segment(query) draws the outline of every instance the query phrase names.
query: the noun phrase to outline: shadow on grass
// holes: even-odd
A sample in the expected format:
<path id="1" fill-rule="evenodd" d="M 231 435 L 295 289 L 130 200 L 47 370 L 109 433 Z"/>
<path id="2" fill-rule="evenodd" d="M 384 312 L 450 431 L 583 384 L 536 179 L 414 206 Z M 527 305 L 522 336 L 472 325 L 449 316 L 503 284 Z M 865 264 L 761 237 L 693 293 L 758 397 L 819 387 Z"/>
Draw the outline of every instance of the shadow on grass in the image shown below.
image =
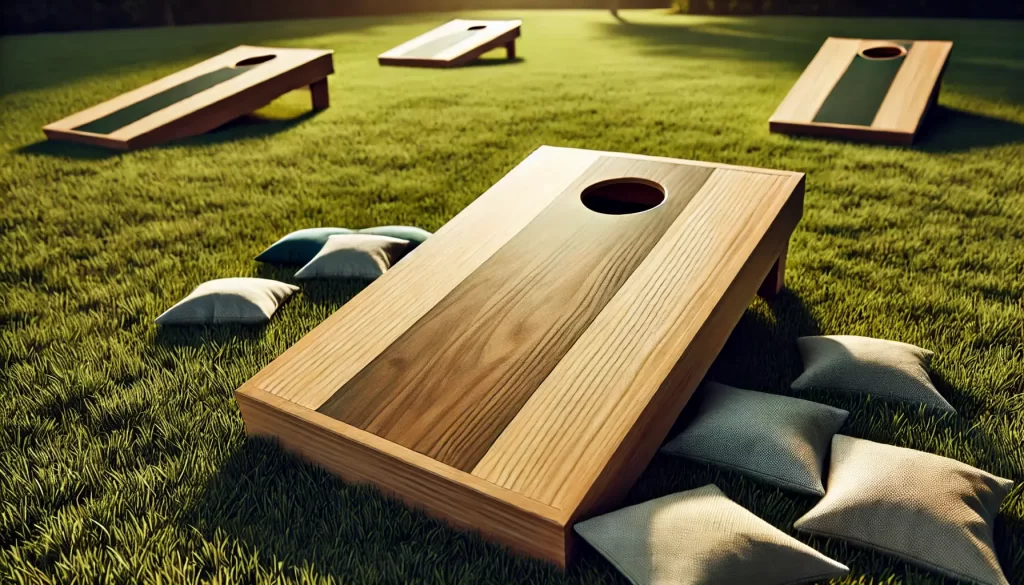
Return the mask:
<path id="1" fill-rule="evenodd" d="M 1019 144 L 1024 144 L 1024 124 L 940 105 L 933 108 L 922 123 L 914 144 L 909 146 L 892 145 L 892 148 L 903 148 L 936 154 L 962 152 L 978 148 L 987 148 Z M 817 142 L 822 141 L 846 143 L 856 145 L 866 145 L 877 144 L 870 141 L 845 138 L 837 136 L 823 137 L 788 135 L 786 139 L 798 142 Z"/>
<path id="2" fill-rule="evenodd" d="M 184 26 L 165 28 L 147 28 L 30 35 L 3 39 L 5 51 L 0 51 L 0 69 L 5 72 L 0 78 L 0 95 L 70 84 L 82 79 L 120 70 L 127 71 L 187 60 L 182 69 L 241 44 L 280 46 L 302 46 L 289 41 L 327 35 L 365 31 L 390 22 L 380 17 L 313 19 Z"/>
<path id="3" fill-rule="evenodd" d="M 484 542 L 478 535 L 454 530 L 385 496 L 370 486 L 345 483 L 327 472 L 282 451 L 275 442 L 259 438 L 249 438 L 227 458 L 207 484 L 203 494 L 182 519 L 213 542 L 226 535 L 231 547 L 237 542 L 256 552 L 263 567 L 290 575 L 301 573 L 333 577 L 339 581 L 356 583 L 555 582 L 561 573 L 554 566 L 506 554 L 497 546 Z"/>
<path id="4" fill-rule="evenodd" d="M 802 363 L 796 344 L 797 337 L 821 334 L 818 323 L 810 313 L 801 298 L 788 289 L 784 289 L 778 296 L 770 301 L 758 301 L 758 306 L 745 312 L 731 334 L 724 347 L 709 370 L 707 378 L 744 389 L 788 392 L 790 383 L 802 372 Z"/>
<path id="5" fill-rule="evenodd" d="M 272 118 L 256 113 L 243 115 L 216 128 L 204 134 L 161 145 L 161 147 L 168 147 L 217 144 L 253 138 L 260 138 L 272 136 L 290 129 L 319 115 L 322 111 L 314 110 L 304 110 L 285 118 Z"/>
<path id="6" fill-rule="evenodd" d="M 1024 143 L 1024 124 L 937 105 L 928 115 L 923 125 L 914 148 L 928 152 L 938 153 L 963 151 L 972 149 Z"/>
<path id="7" fill-rule="evenodd" d="M 59 158 L 67 158 L 81 160 L 104 160 L 124 155 L 126 151 L 113 150 L 91 145 L 59 141 L 45 140 L 23 146 L 12 150 L 11 153 L 32 156 L 41 156 Z"/>
<path id="8" fill-rule="evenodd" d="M 795 64 L 808 62 L 824 38 L 820 34 L 815 38 L 783 36 L 758 31 L 756 25 L 731 21 L 713 22 L 685 25 L 680 24 L 671 17 L 666 17 L 662 23 L 652 24 L 640 22 L 611 22 L 603 23 L 604 32 L 609 36 L 629 39 L 637 42 L 658 55 L 683 57 L 734 57 L 752 61 L 786 62 Z"/>
<path id="9" fill-rule="evenodd" d="M 266 324 L 250 325 L 164 325 L 158 327 L 154 339 L 155 344 L 168 348 L 189 347 L 199 348 L 214 345 L 221 346 L 232 342 L 258 340 L 264 336 Z"/>
<path id="10" fill-rule="evenodd" d="M 255 114 L 244 115 L 204 134 L 152 146 L 147 148 L 156 149 L 204 146 L 254 138 L 269 137 L 289 129 L 317 115 L 319 111 L 307 111 L 286 119 L 270 118 Z M 60 141 L 45 140 L 14 149 L 12 153 L 33 156 L 42 156 L 83 160 L 102 160 L 125 155 L 131 151 L 122 151 L 84 144 Z"/>
<path id="11" fill-rule="evenodd" d="M 339 279 L 335 280 L 316 279 L 302 282 L 304 296 L 310 303 L 329 306 L 333 308 L 337 308 L 346 303 L 369 285 L 371 281 L 362 279 Z"/>
<path id="12" fill-rule="evenodd" d="M 294 278 L 294 273 L 300 269 L 302 265 L 275 265 L 264 263 L 257 263 L 257 268 L 255 277 L 286 282 L 300 287 L 302 283 Z"/>
<path id="13" fill-rule="evenodd" d="M 957 91 L 999 101 L 1024 103 L 1024 85 L 1018 81 L 1024 68 L 1024 50 L 1017 47 L 1008 50 L 1007 41 L 1017 37 L 1012 23 L 985 24 L 953 19 L 914 20 L 893 18 L 760 17 L 706 19 L 696 22 L 683 17 L 667 16 L 655 23 L 633 22 L 627 27 L 615 22 L 604 23 L 604 31 L 608 36 L 633 40 L 655 54 L 685 58 L 717 58 L 780 63 L 795 71 L 802 71 L 828 36 L 888 39 L 940 39 L 954 41 L 954 49 L 944 79 L 944 84 L 955 86 Z"/>
<path id="14" fill-rule="evenodd" d="M 508 59 L 503 57 L 489 57 L 487 58 L 479 58 L 464 65 L 464 67 L 486 67 L 506 65 L 512 65 L 524 62 L 523 57 L 516 57 L 512 59 Z"/>

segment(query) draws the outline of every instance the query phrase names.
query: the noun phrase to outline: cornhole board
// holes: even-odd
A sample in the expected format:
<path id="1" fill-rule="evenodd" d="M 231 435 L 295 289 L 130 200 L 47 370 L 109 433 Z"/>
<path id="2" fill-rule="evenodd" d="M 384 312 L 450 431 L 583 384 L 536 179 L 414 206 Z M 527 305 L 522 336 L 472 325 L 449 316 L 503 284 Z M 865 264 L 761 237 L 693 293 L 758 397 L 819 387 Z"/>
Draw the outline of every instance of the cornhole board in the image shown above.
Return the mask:
<path id="1" fill-rule="evenodd" d="M 512 60 L 516 58 L 515 41 L 520 35 L 521 21 L 469 20 L 456 19 L 402 44 L 378 56 L 379 65 L 389 65 L 444 68 L 461 66 L 475 60 L 485 53 L 500 47 L 505 47 L 508 59 Z"/>
<path id="2" fill-rule="evenodd" d="M 772 117 L 769 124 L 771 132 L 839 138 L 905 145 L 912 143 L 928 110 L 937 100 L 942 76 L 952 48 L 952 42 L 871 40 L 829 37 L 825 42 Z"/>
<path id="3" fill-rule="evenodd" d="M 802 214 L 804 176 L 800 173 L 575 149 L 541 147 L 426 241 L 238 389 L 235 393 L 248 434 L 275 438 L 286 448 L 352 482 L 370 482 L 414 507 L 521 552 L 565 566 L 576 546 L 572 524 L 614 507 L 646 467 L 755 294 L 774 295 L 781 286 L 789 238 Z M 635 211 L 656 204 L 663 189 L 664 201 L 649 210 L 615 216 L 606 212 Z"/>
<path id="4" fill-rule="evenodd" d="M 204 133 L 264 106 L 285 93 L 309 85 L 314 110 L 329 107 L 329 96 L 326 77 L 333 72 L 332 51 L 322 50 L 275 48 L 243 45 L 46 126 L 42 129 L 49 139 L 79 142 L 121 150 L 139 148 Z"/>

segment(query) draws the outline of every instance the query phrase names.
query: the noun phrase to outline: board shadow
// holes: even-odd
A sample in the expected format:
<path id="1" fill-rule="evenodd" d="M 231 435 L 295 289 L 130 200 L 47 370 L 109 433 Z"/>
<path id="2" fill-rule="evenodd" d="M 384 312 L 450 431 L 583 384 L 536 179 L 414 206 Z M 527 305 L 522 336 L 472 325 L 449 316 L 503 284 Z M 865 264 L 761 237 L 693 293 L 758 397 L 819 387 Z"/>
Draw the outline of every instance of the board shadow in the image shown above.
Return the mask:
<path id="1" fill-rule="evenodd" d="M 770 301 L 759 300 L 744 313 L 705 377 L 722 383 L 753 390 L 778 391 L 788 393 L 789 385 L 802 371 L 802 363 L 796 344 L 796 338 L 803 336 L 821 335 L 819 325 L 800 297 L 789 289 L 783 289 L 778 296 Z"/>
<path id="2" fill-rule="evenodd" d="M 319 115 L 323 111 L 313 110 L 308 110 L 287 118 L 270 118 L 257 112 L 244 115 L 226 123 L 206 133 L 154 146 L 153 148 L 170 148 L 194 145 L 211 145 L 256 138 L 264 138 L 279 134 Z"/>
<path id="3" fill-rule="evenodd" d="M 128 72 L 142 68 L 151 68 L 170 63 L 182 62 L 181 70 L 241 44 L 302 47 L 301 39 L 346 33 L 361 33 L 389 23 L 389 19 L 378 17 L 347 18 L 290 20 L 114 30 L 99 30 L 70 33 L 50 33 L 0 38 L 0 95 L 69 85 L 80 80 L 120 71 Z M 63 51 L 53 51 L 54 47 L 64 47 Z M 70 54 L 76 55 L 74 59 L 65 58 Z"/>
<path id="4" fill-rule="evenodd" d="M 458 531 L 387 496 L 371 486 L 345 482 L 322 469 L 284 452 L 274 440 L 249 437 L 224 460 L 194 503 L 180 518 L 188 530 L 197 530 L 209 541 L 225 540 L 252 550 L 265 568 L 298 577 L 298 573 L 332 577 L 340 582 L 419 583 L 464 582 L 555 582 L 561 572 L 552 565 L 522 557 L 503 554 L 500 546 L 486 542 L 476 533 Z M 416 561 L 426 556 L 458 567 L 455 574 L 437 575 L 435 564 Z"/>
<path id="5" fill-rule="evenodd" d="M 158 326 L 154 339 L 154 343 L 166 348 L 195 347 L 205 347 L 211 345 L 223 345 L 229 343 L 250 340 L 258 340 L 265 335 L 266 323 L 255 325 L 174 325 Z"/>
<path id="6" fill-rule="evenodd" d="M 46 139 L 10 150 L 9 152 L 13 154 L 82 160 L 102 160 L 119 157 L 127 153 L 127 151 L 113 150 L 87 144 L 47 140 Z"/>
<path id="7" fill-rule="evenodd" d="M 1015 35 L 1012 22 L 992 23 L 993 32 L 987 35 L 972 27 L 966 28 L 953 19 L 932 19 L 910 22 L 905 19 L 802 17 L 716 18 L 697 21 L 679 16 L 667 16 L 655 22 L 631 22 L 628 27 L 614 21 L 603 23 L 603 32 L 609 36 L 633 41 L 647 51 L 666 56 L 780 63 L 797 73 L 805 68 L 828 36 L 858 38 L 937 39 L 954 41 L 954 47 L 944 79 L 944 87 L 954 86 L 957 91 L 996 101 L 1024 104 L 1024 86 L 1017 81 L 1024 66 L 1024 50 L 1007 48 L 1001 40 Z"/>
<path id="8" fill-rule="evenodd" d="M 516 57 L 512 59 L 508 59 L 503 57 L 495 57 L 491 58 L 479 58 L 464 65 L 463 67 L 488 67 L 506 65 L 512 65 L 522 63 L 525 61 L 523 57 Z"/>
<path id="9" fill-rule="evenodd" d="M 1018 144 L 1024 144 L 1024 124 L 940 105 L 934 108 L 928 115 L 923 125 L 915 148 L 928 152 L 959 152 L 973 149 Z"/>
<path id="10" fill-rule="evenodd" d="M 43 140 L 8 151 L 14 154 L 83 160 L 102 160 L 126 155 L 136 151 L 210 145 L 255 138 L 269 137 L 289 129 L 317 115 L 319 111 L 307 111 L 302 114 L 285 119 L 274 119 L 255 114 L 245 115 L 203 134 L 138 149 L 121 151 L 86 144 L 55 140 Z"/>

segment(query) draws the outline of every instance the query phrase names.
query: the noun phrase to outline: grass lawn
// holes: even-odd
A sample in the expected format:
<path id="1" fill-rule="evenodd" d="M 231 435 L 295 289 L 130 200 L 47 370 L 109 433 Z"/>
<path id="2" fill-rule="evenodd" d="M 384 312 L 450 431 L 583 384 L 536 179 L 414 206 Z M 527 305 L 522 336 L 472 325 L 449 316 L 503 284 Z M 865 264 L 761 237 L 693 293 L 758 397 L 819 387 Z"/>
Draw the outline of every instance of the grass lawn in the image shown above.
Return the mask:
<path id="1" fill-rule="evenodd" d="M 212 582 L 418 583 L 621 583 L 616 570 L 591 550 L 567 573 L 510 554 L 285 455 L 271 442 L 247 439 L 231 392 L 357 292 L 359 284 L 306 286 L 265 328 L 158 331 L 152 319 L 207 278 L 255 275 L 290 280 L 290 273 L 258 266 L 251 258 L 285 232 L 302 227 L 410 224 L 436 230 L 539 145 L 573 146 L 803 171 L 808 174 L 805 216 L 791 243 L 787 294 L 771 304 L 753 303 L 708 375 L 733 385 L 784 393 L 801 368 L 794 338 L 806 334 L 859 334 L 901 340 L 933 349 L 936 384 L 960 413 L 946 418 L 898 404 L 819 393 L 800 395 L 851 410 L 844 433 L 952 457 L 1016 481 L 997 523 L 998 553 L 1010 582 L 1024 583 L 1024 95 L 1024 23 L 783 18 L 701 18 L 625 11 L 626 25 L 601 12 L 526 12 L 519 61 L 441 71 L 378 67 L 375 55 L 451 17 L 447 15 L 304 21 L 0 38 L 0 530 L 0 581 L 53 583 Z M 251 118 L 200 138 L 123 155 L 43 141 L 40 126 L 241 43 L 335 49 L 336 74 L 330 78 L 332 108 L 310 116 L 307 93 L 289 94 Z M 933 122 L 913 150 L 769 135 L 766 121 L 826 35 L 951 39 L 957 42 Z M 628 498 L 633 502 L 715 482 L 733 499 L 785 531 L 815 502 L 700 464 L 658 456 Z M 842 584 L 936 584 L 943 580 L 889 557 L 831 541 L 797 536 L 853 569 Z"/>

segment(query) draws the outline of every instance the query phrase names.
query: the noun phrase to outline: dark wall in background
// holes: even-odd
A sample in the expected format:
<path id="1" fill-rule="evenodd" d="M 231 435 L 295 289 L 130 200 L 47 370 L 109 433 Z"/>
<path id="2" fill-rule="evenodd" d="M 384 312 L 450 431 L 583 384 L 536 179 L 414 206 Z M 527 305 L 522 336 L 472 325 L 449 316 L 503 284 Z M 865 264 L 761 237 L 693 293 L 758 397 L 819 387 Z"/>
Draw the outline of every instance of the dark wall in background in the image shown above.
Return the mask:
<path id="1" fill-rule="evenodd" d="M 3 0 L 3 19 L 0 25 L 0 34 L 9 34 L 148 26 L 155 26 L 302 18 L 395 14 L 405 13 L 481 9 L 578 8 L 606 8 L 610 0 Z M 646 8 L 669 7 L 672 0 L 619 0 L 623 8 Z"/>
<path id="2" fill-rule="evenodd" d="M 0 34 L 11 34 L 127 27 L 176 25 L 263 20 L 499 8 L 607 8 L 612 0 L 4 0 Z M 622 8 L 653 8 L 674 5 L 679 12 L 702 14 L 783 14 L 941 17 L 1024 18 L 1024 0 L 674 0 L 618 0 Z"/>
<path id="3" fill-rule="evenodd" d="M 745 15 L 758 14 L 828 16 L 852 16 L 945 17 L 980 18 L 1024 18 L 1024 0 L 674 0 L 673 5 L 678 12 L 698 14 L 741 14 Z"/>

